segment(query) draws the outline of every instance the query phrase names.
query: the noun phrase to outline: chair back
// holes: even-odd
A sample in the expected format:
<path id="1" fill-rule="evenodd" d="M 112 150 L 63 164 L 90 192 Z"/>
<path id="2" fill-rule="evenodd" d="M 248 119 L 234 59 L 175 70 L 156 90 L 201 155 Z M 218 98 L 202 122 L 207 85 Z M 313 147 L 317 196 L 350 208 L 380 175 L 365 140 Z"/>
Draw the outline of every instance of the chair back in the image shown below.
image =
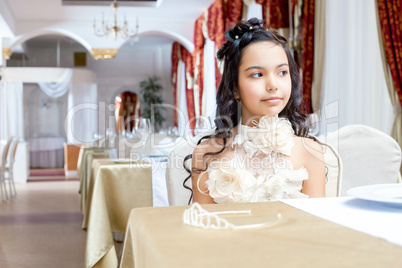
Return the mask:
<path id="1" fill-rule="evenodd" d="M 166 173 L 166 177 L 167 189 L 169 205 L 172 206 L 188 205 L 189 200 L 191 196 L 191 191 L 183 187 L 183 183 L 186 178 L 190 175 L 183 167 L 183 162 L 186 156 L 192 153 L 196 146 L 198 141 L 204 136 L 212 134 L 215 131 L 211 130 L 210 131 L 201 133 L 194 137 L 188 140 L 183 139 L 169 155 L 168 160 Z M 186 186 L 190 188 L 192 187 L 191 178 L 186 182 Z M 191 158 L 185 165 L 191 170 Z"/>
<path id="2" fill-rule="evenodd" d="M 7 164 L 8 154 L 9 156 L 10 146 L 11 144 L 14 139 L 14 137 L 10 137 L 4 147 L 2 152 L 1 165 L 2 168 L 5 168 Z"/>
<path id="3" fill-rule="evenodd" d="M 337 149 L 342 160 L 343 170 L 340 195 L 346 195 L 347 190 L 354 187 L 373 184 L 392 183 L 396 183 L 398 179 L 399 170 L 401 163 L 401 150 L 397 142 L 390 136 L 374 128 L 362 125 L 349 125 L 339 129 L 339 131 L 328 135 L 327 142 Z"/>
<path id="4" fill-rule="evenodd" d="M 338 152 L 335 148 L 326 142 L 322 140 L 317 138 L 317 140 L 321 145 L 323 150 L 326 174 L 326 188 L 325 186 L 326 193 L 326 197 L 335 197 L 340 196 L 341 192 L 342 178 L 342 162 Z"/>
<path id="5" fill-rule="evenodd" d="M 12 169 L 15 161 L 16 152 L 18 147 L 19 141 L 20 140 L 16 139 L 12 143 L 10 147 L 10 151 L 9 164 L 10 169 Z"/>

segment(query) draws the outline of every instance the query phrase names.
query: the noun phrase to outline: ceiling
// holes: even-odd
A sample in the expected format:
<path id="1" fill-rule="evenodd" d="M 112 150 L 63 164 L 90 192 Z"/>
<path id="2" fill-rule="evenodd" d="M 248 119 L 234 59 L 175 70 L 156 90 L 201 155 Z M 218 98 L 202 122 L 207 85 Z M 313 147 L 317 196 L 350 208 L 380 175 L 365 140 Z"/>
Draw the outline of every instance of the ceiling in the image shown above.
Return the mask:
<path id="1" fill-rule="evenodd" d="M 84 29 L 88 32 L 80 35 L 91 38 L 97 38 L 95 42 L 104 42 L 106 38 L 93 37 L 92 24 L 95 19 L 99 24 L 103 15 L 108 22 L 112 21 L 113 13 L 111 6 L 112 0 L 0 0 L 0 37 L 3 37 L 3 46 L 5 45 L 4 38 L 8 38 L 14 40 L 21 36 L 29 34 L 32 31 L 43 28 L 70 24 L 77 28 Z M 194 27 L 194 22 L 215 0 L 118 0 L 119 7 L 117 11 L 118 23 L 120 26 L 126 16 L 131 29 L 135 29 L 135 23 L 138 18 L 140 32 L 155 29 L 162 29 L 168 26 L 168 31 L 181 33 L 192 31 Z M 153 36 L 148 34 L 141 37 L 137 42 L 132 41 L 122 44 L 127 47 L 135 44 L 148 45 L 172 42 L 172 40 L 165 36 Z M 56 40 L 61 38 L 49 35 L 47 36 L 43 35 L 39 37 L 32 38 L 30 42 L 17 47 L 13 52 L 22 52 L 24 45 L 45 46 L 47 42 L 52 47 Z M 62 42 L 73 45 L 74 41 L 65 37 Z M 192 32 L 185 37 L 192 42 Z M 108 47 L 112 47 L 113 43 L 109 43 Z"/>
<path id="2" fill-rule="evenodd" d="M 12 17 L 17 21 L 69 21 L 73 20 L 78 21 L 87 20 L 92 21 L 95 16 L 100 16 L 102 12 L 106 14 L 112 12 L 110 5 L 113 1 L 95 1 L 98 2 L 103 2 L 107 5 L 101 6 L 93 4 L 94 5 L 62 5 L 61 0 L 1 0 L 5 6 L 9 8 Z M 139 21 L 158 20 L 180 20 L 184 21 L 191 20 L 195 21 L 203 12 L 207 8 L 215 1 L 213 0 L 167 0 L 159 1 L 154 0 L 151 2 L 160 2 L 159 7 L 153 7 L 141 5 L 144 1 L 125 1 L 121 0 L 119 9 L 120 13 L 124 13 L 128 16 L 139 17 Z M 74 2 L 80 2 L 89 3 L 92 1 L 80 1 L 75 0 Z M 131 3 L 128 7 L 125 4 Z M 4 16 L 5 14 L 0 14 Z"/>
<path id="3" fill-rule="evenodd" d="M 162 2 L 164 0 L 120 0 L 118 1 L 120 6 L 150 6 L 155 7 L 159 6 Z M 110 5 L 111 1 L 112 0 L 62 0 L 62 4 L 65 5 Z"/>

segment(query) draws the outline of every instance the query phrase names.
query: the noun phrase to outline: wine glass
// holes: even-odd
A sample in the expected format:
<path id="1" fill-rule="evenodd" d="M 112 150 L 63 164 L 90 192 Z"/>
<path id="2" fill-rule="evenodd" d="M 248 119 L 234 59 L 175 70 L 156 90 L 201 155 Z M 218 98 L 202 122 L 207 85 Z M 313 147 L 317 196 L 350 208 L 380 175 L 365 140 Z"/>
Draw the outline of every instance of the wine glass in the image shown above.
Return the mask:
<path id="1" fill-rule="evenodd" d="M 146 118 L 138 117 L 134 119 L 134 126 L 132 132 L 133 138 L 135 139 L 136 143 L 136 148 L 141 148 L 141 158 L 143 158 L 144 154 L 144 147 L 151 134 L 151 126 L 150 119 Z"/>
<path id="2" fill-rule="evenodd" d="M 108 147 L 110 148 L 114 148 L 115 146 L 115 140 L 116 134 L 115 136 L 114 128 L 110 127 L 106 129 L 106 138 L 108 142 Z"/>
<path id="3" fill-rule="evenodd" d="M 307 124 L 309 127 L 309 134 L 313 136 L 317 136 L 319 132 L 319 124 L 318 115 L 316 113 L 312 113 L 307 115 Z"/>

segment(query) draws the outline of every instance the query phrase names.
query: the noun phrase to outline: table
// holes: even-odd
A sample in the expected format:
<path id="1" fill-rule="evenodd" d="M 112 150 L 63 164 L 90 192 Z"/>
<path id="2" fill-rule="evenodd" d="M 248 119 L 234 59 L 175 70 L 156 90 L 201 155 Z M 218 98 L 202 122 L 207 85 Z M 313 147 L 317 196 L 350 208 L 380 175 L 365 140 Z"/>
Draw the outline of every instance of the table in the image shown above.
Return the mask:
<path id="1" fill-rule="evenodd" d="M 30 168 L 64 168 L 64 154 L 63 145 L 66 140 L 62 137 L 40 137 L 36 138 L 29 138 L 30 152 Z"/>
<path id="2" fill-rule="evenodd" d="M 95 158 L 97 159 L 93 159 L 90 167 L 88 172 L 86 172 L 90 174 L 87 178 L 86 185 L 87 183 L 87 187 L 85 197 L 85 201 L 83 196 L 81 194 L 81 204 L 85 203 L 84 204 L 85 208 L 82 212 L 84 217 L 82 226 L 83 230 L 87 230 L 92 198 L 95 181 L 96 178 L 101 166 L 104 166 L 104 168 L 108 168 L 107 166 L 113 165 L 117 165 L 122 164 L 127 165 L 127 162 L 116 162 L 111 159 L 107 158 Z M 123 167 L 124 171 L 127 167 Z"/>
<path id="3" fill-rule="evenodd" d="M 138 208 L 132 210 L 128 222 L 121 264 L 120 268 L 166 267 L 289 267 L 402 267 L 402 247 L 379 238 L 357 231 L 318 217 L 284 203 L 278 202 L 235 204 L 202 205 L 204 209 L 211 211 L 243 210 L 251 209 L 251 215 L 238 214 L 221 216 L 236 225 L 267 222 L 280 212 L 282 217 L 278 222 L 269 227 L 239 230 L 206 230 L 182 224 L 183 211 L 189 206 L 178 206 L 162 208 Z M 316 198 L 308 201 L 317 204 L 324 199 Z M 336 202 L 343 202 L 344 198 L 338 198 Z M 291 201 L 297 203 L 301 199 Z"/>
<path id="4" fill-rule="evenodd" d="M 150 163 L 138 162 L 128 164 L 116 164 L 110 165 L 98 163 L 99 167 L 96 174 L 91 193 L 90 202 L 87 210 L 86 221 L 87 237 L 85 267 L 118 267 L 118 261 L 114 245 L 113 236 L 112 232 L 121 233 L 125 233 L 127 221 L 131 209 L 137 207 L 152 207 L 152 167 Z"/>
<path id="5" fill-rule="evenodd" d="M 132 164 L 137 163 L 151 164 L 152 170 L 152 204 L 154 207 L 169 206 L 167 194 L 166 177 L 166 168 L 167 162 L 164 160 L 156 158 L 146 158 L 141 161 L 124 161 L 124 159 L 96 158 L 90 159 L 91 164 L 88 163 L 86 167 L 87 171 L 82 172 L 87 175 L 84 177 L 81 185 L 86 185 L 81 187 L 81 210 L 84 216 L 82 228 L 85 230 L 87 229 L 89 212 L 91 204 L 92 194 L 96 177 L 100 166 L 120 165 L 130 163 Z M 98 157 L 102 157 L 101 153 Z M 118 169 L 118 166 L 113 168 Z"/>
<path id="6" fill-rule="evenodd" d="M 81 195 L 80 204 L 81 212 L 85 215 L 86 206 L 86 202 L 88 198 L 88 190 L 90 186 L 91 177 L 92 171 L 92 164 L 94 159 L 101 158 L 109 158 L 109 151 L 97 148 L 81 148 L 78 161 L 79 165 L 77 166 L 78 170 L 78 174 L 80 182 L 80 187 L 79 192 Z"/>

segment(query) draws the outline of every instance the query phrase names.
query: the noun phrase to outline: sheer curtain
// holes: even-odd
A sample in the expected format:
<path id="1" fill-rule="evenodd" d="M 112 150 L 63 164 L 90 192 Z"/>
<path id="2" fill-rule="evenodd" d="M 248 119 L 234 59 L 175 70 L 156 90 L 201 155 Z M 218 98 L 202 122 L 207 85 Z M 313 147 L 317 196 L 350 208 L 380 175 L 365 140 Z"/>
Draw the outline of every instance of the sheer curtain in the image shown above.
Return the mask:
<path id="1" fill-rule="evenodd" d="M 332 130 L 337 129 L 331 129 L 334 124 L 339 127 L 351 124 L 362 124 L 370 126 L 390 134 L 394 117 L 393 108 L 390 101 L 383 70 L 376 21 L 375 0 L 326 0 L 326 42 L 323 81 L 323 102 L 321 106 L 322 118 L 320 126 L 320 135 L 325 135 Z"/>
<path id="2" fill-rule="evenodd" d="M 215 66 L 215 43 L 208 38 L 205 39 L 204 54 L 204 81 L 203 85 L 204 85 L 202 100 L 202 115 L 209 116 L 212 118 L 215 118 L 216 106 L 216 99 Z"/>
<path id="3" fill-rule="evenodd" d="M 246 18 L 247 20 L 255 17 L 262 20 L 263 13 L 262 9 L 262 5 L 255 2 L 255 0 L 251 0 L 246 1 L 243 1 L 245 5 L 244 5 L 247 11 L 246 11 L 247 13 Z"/>
<path id="4" fill-rule="evenodd" d="M 7 140 L 10 136 L 15 136 L 20 138 L 24 138 L 24 130 L 23 107 L 23 82 L 6 81 L 2 81 L 0 84 L 0 101 L 1 105 L 0 126 L 1 140 Z"/>
<path id="5" fill-rule="evenodd" d="M 70 88 L 68 98 L 68 110 L 65 122 L 65 130 L 68 144 L 76 144 L 89 143 L 94 140 L 94 134 L 99 132 L 98 131 L 99 118 L 104 115 L 100 114 L 98 118 L 97 91 L 97 85 L 94 83 L 73 83 Z"/>

